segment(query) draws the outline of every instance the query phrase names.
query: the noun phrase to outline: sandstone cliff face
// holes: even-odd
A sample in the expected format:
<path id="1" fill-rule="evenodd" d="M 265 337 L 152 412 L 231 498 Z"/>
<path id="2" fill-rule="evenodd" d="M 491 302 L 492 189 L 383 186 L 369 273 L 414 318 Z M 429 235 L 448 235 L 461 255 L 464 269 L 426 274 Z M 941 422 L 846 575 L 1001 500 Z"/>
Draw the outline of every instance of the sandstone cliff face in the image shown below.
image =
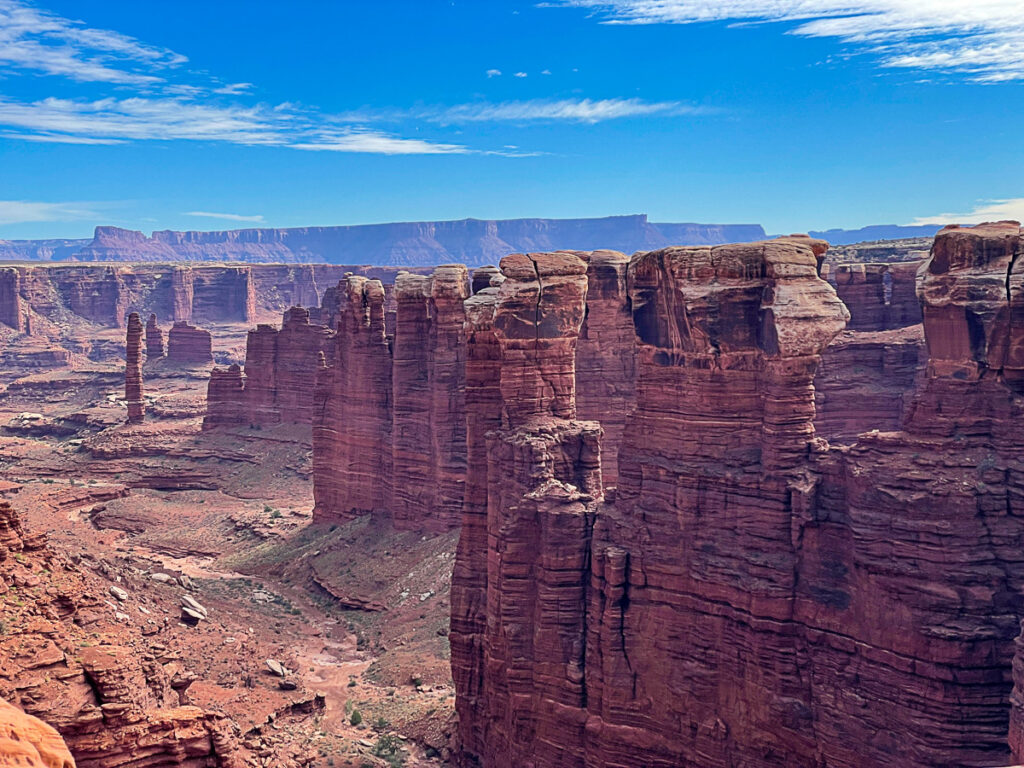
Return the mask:
<path id="1" fill-rule="evenodd" d="M 469 294 L 469 272 L 463 265 L 447 265 L 436 268 L 430 276 L 399 272 L 392 294 L 379 282 L 351 275 L 334 291 L 326 291 L 320 315 L 337 319 L 333 361 L 318 374 L 314 428 L 314 483 L 317 517 L 325 519 L 375 513 L 389 516 L 398 529 L 443 531 L 458 526 L 461 517 L 466 473 L 466 411 L 465 400 L 466 350 L 463 304 Z"/>
<path id="2" fill-rule="evenodd" d="M 24 331 L 24 325 L 22 303 L 20 292 L 20 276 L 18 270 L 11 267 L 2 267 L 0 271 L 0 322 L 19 332 Z"/>
<path id="3" fill-rule="evenodd" d="M 916 293 L 916 274 L 921 265 L 920 261 L 894 263 L 858 263 L 827 265 L 824 274 L 836 288 L 838 295 L 850 309 L 851 315 L 849 329 L 856 331 L 884 331 L 921 323 L 921 309 Z"/>
<path id="4" fill-rule="evenodd" d="M 605 768 L 691 766 L 987 766 L 1009 763 L 1007 744 L 1024 751 L 1024 650 L 1011 665 L 1024 605 L 1023 475 L 1019 460 L 1024 402 L 1016 392 L 1020 385 L 1021 227 L 1008 223 L 939 233 L 920 286 L 929 361 L 901 431 L 875 431 L 834 449 L 815 437 L 813 381 L 823 352 L 849 316 L 831 288 L 815 274 L 823 246 L 805 238 L 709 249 L 673 249 L 634 256 L 628 274 L 637 347 L 637 412 L 621 448 L 615 500 L 600 498 L 598 427 L 557 417 L 571 414 L 563 353 L 575 334 L 571 322 L 560 326 L 561 344 L 548 344 L 527 270 L 506 263 L 512 290 L 473 299 L 469 359 L 489 348 L 487 333 L 497 338 L 501 360 L 469 367 L 501 392 L 502 423 L 488 441 L 485 512 L 472 417 L 465 515 L 452 592 L 452 657 L 465 765 Z M 878 349 L 846 339 L 838 353 L 877 364 Z M 912 327 L 893 352 L 899 358 L 914 344 Z M 536 354 L 527 357 L 531 306 Z M 1011 666 L 1019 687 L 1011 697 Z M 896 415 L 881 413 L 890 430 Z"/>
<path id="5" fill-rule="evenodd" d="M 207 390 L 207 409 L 202 426 L 203 431 L 221 427 L 232 427 L 250 424 L 245 394 L 245 385 L 241 366 L 234 364 L 226 368 L 215 368 L 211 369 Z"/>
<path id="6" fill-rule="evenodd" d="M 156 314 L 150 314 L 145 330 L 146 356 L 147 360 L 156 360 L 163 357 L 165 353 L 163 332 L 158 325 Z"/>
<path id="7" fill-rule="evenodd" d="M 75 762 L 59 734 L 50 726 L 36 718 L 25 714 L 15 707 L 0 699 L 0 766 L 7 768 L 75 768 Z"/>
<path id="8" fill-rule="evenodd" d="M 375 512 L 386 513 L 391 494 L 392 356 L 385 333 L 384 286 L 380 281 L 352 275 L 346 279 L 332 358 L 316 373 L 315 418 L 313 427 L 315 519 L 346 519 Z"/>
<path id="9" fill-rule="evenodd" d="M 815 424 L 816 432 L 833 443 L 851 442 L 861 433 L 874 429 L 892 431 L 900 428 L 927 362 L 923 326 L 918 324 L 894 330 L 873 332 L 844 331 L 824 351 L 814 380 L 816 409 Z"/>
<path id="10" fill-rule="evenodd" d="M 465 422 L 465 384 L 466 352 L 463 303 L 469 294 L 469 273 L 463 265 L 438 266 L 431 277 L 400 273 L 395 286 L 396 314 L 393 348 L 393 404 L 392 449 L 393 494 L 391 508 L 396 526 L 440 530 L 457 527 L 461 517 L 465 477 L 466 431 Z"/>
<path id="11" fill-rule="evenodd" d="M 125 397 L 128 413 L 128 423 L 141 423 L 144 418 L 145 406 L 143 398 L 143 365 L 142 360 L 143 326 L 138 313 L 132 312 L 128 319 L 126 338 Z"/>
<path id="12" fill-rule="evenodd" d="M 330 334 L 326 328 L 310 323 L 310 310 L 300 307 L 293 307 L 285 313 L 281 329 L 261 323 L 247 335 L 245 373 L 237 366 L 212 371 L 208 389 L 207 410 L 203 428 L 208 429 L 220 426 L 270 426 L 282 423 L 313 424 L 315 379 L 320 360 L 330 345 Z"/>
<path id="13" fill-rule="evenodd" d="M 602 442 L 602 478 L 607 487 L 616 486 L 618 476 L 618 454 L 627 421 L 635 406 L 635 354 L 634 333 L 627 287 L 627 268 L 630 258 L 613 250 L 577 254 L 588 263 L 588 288 L 585 317 L 577 347 L 576 363 L 577 403 L 580 418 L 599 421 L 604 431 Z"/>
<path id="14" fill-rule="evenodd" d="M 483 760 L 484 764 L 509 765 L 544 759 L 544 740 L 561 743 L 562 758 L 579 736 L 583 721 L 586 614 L 584 568 L 593 516 L 591 504 L 602 495 L 600 428 L 595 422 L 576 421 L 575 349 L 586 308 L 587 264 L 573 253 L 515 254 L 501 260 L 505 280 L 498 289 L 485 289 L 467 305 L 467 331 L 470 337 L 467 398 L 470 459 L 464 520 L 452 590 L 452 656 L 461 732 L 467 761 Z M 529 740 L 539 749 L 526 751 L 521 740 Z M 500 427 L 494 420 L 500 402 Z M 536 718 L 541 709 L 551 717 Z"/>
<path id="15" fill-rule="evenodd" d="M 167 360 L 173 363 L 191 365 L 205 365 L 213 362 L 212 351 L 212 340 L 210 332 L 177 320 L 173 325 L 168 335 L 168 341 Z"/>

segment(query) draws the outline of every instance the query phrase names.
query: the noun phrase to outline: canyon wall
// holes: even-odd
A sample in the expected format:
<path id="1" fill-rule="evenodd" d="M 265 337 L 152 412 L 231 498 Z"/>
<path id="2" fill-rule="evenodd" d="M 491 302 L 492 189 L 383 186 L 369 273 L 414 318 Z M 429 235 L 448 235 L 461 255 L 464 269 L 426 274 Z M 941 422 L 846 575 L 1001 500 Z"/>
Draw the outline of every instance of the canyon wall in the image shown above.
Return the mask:
<path id="1" fill-rule="evenodd" d="M 1020 226 L 1008 223 L 942 231 L 922 272 L 921 293 L 928 362 L 904 422 L 833 448 L 815 436 L 815 379 L 823 352 L 849 319 L 847 311 L 816 271 L 824 246 L 806 237 L 708 249 L 671 249 L 634 256 L 629 267 L 629 293 L 637 346 L 636 409 L 619 452 L 617 493 L 601 499 L 598 425 L 575 421 L 565 349 L 576 342 L 579 325 L 558 323 L 542 312 L 527 269 L 506 261 L 507 283 L 470 303 L 469 467 L 464 521 L 453 581 L 451 643 L 464 766 L 626 768 L 630 766 L 989 766 L 1008 763 L 1007 734 L 1022 749 L 1024 693 L 1011 693 L 1014 646 L 1024 605 L 1024 488 L 1019 461 L 1024 351 L 1014 319 L 1021 310 Z M 477 401 L 493 403 L 498 378 L 502 426 L 487 423 L 486 482 L 475 424 Z M 577 293 L 563 290 L 558 309 L 572 318 L 583 306 Z M 907 361 L 871 359 L 864 364 L 908 371 Z"/>
<path id="2" fill-rule="evenodd" d="M 313 424 L 315 378 L 319 362 L 330 345 L 330 332 L 322 326 L 310 323 L 310 311 L 302 307 L 293 307 L 285 313 L 281 329 L 262 323 L 248 332 L 244 373 L 237 365 L 212 371 L 208 387 L 207 412 L 203 425 L 204 430 L 222 426 L 270 426 L 282 423 Z"/>
<path id="3" fill-rule="evenodd" d="M 862 432 L 877 429 L 885 431 L 898 429 L 903 422 L 913 393 L 927 363 L 920 303 L 916 294 L 916 277 L 921 261 L 883 264 L 825 264 L 822 273 L 836 288 L 851 314 L 849 326 L 825 351 L 815 379 L 816 413 L 815 425 L 819 434 L 834 442 L 849 442 Z"/>
<path id="4" fill-rule="evenodd" d="M 81 323 L 123 329 L 128 312 L 137 311 L 144 317 L 153 314 L 179 322 L 198 324 L 240 323 L 248 325 L 277 318 L 291 306 L 320 307 L 320 285 L 334 285 L 349 272 L 394 283 L 397 268 L 314 264 L 295 265 L 153 264 L 139 263 L 114 265 L 68 264 L 0 267 L 0 323 L 22 332 L 30 332 L 33 319 L 39 330 L 49 325 L 64 329 Z"/>
<path id="5" fill-rule="evenodd" d="M 60 735 L 51 727 L 37 718 L 27 715 L 0 698 L 0 766 L 6 766 L 22 768 L 75 768 L 74 760 Z"/>
<path id="6" fill-rule="evenodd" d="M 387 512 L 399 528 L 443 530 L 460 526 L 468 481 L 467 453 L 474 450 L 466 425 L 472 409 L 467 388 L 467 370 L 473 352 L 466 335 L 486 336 L 466 325 L 466 303 L 473 283 L 483 298 L 505 279 L 493 266 L 475 271 L 472 281 L 465 265 L 444 265 L 429 275 L 399 273 L 392 293 L 381 283 L 351 276 L 325 292 L 319 318 L 335 323 L 333 350 L 326 350 L 327 366 L 319 371 L 314 415 L 314 481 L 317 519 L 346 519 L 363 514 Z M 592 252 L 556 252 L 573 263 L 584 264 L 585 307 L 580 344 L 573 343 L 573 386 L 579 380 L 581 409 L 586 417 L 602 417 L 608 451 L 605 464 L 606 483 L 615 485 L 616 452 L 634 402 L 633 334 L 626 288 L 626 255 L 610 251 Z"/>

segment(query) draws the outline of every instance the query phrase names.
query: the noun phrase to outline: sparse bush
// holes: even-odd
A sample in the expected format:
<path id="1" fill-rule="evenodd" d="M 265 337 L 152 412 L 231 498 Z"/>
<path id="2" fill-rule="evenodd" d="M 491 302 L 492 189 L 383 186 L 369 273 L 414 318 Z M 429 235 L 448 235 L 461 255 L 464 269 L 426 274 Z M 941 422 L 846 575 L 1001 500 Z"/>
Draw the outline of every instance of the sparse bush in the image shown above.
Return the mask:
<path id="1" fill-rule="evenodd" d="M 354 709 L 350 716 L 350 725 L 355 726 L 359 726 L 362 722 L 362 716 L 358 709 Z"/>

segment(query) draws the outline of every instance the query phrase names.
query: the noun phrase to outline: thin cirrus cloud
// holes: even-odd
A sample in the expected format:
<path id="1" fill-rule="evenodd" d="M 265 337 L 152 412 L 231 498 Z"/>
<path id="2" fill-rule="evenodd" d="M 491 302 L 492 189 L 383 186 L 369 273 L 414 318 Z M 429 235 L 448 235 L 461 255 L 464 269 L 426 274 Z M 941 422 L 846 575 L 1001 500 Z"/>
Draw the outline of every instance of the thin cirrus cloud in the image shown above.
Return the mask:
<path id="1" fill-rule="evenodd" d="M 970 211 L 958 213 L 945 213 L 917 218 L 910 223 L 913 225 L 926 225 L 931 224 L 942 225 L 955 223 L 964 224 L 974 224 L 1005 220 L 1024 221 L 1024 198 L 1010 198 L 1006 199 L 988 200 L 979 201 Z"/>
<path id="2" fill-rule="evenodd" d="M 720 21 L 795 23 L 791 33 L 802 36 L 836 38 L 876 56 L 883 67 L 952 73 L 980 82 L 997 82 L 1024 79 L 1024 18 L 1019 0 L 727 0 L 551 0 L 542 4 L 591 8 L 607 23 L 640 24 L 670 23 L 679 24 Z"/>
<path id="3" fill-rule="evenodd" d="M 40 222 L 68 221 L 87 220 L 96 217 L 96 212 L 83 203 L 26 201 L 20 200 L 0 200 L 0 226 L 12 224 Z"/>
<path id="4" fill-rule="evenodd" d="M 91 28 L 81 22 L 72 20 L 38 9 L 19 0 L 0 0 L 0 66 L 65 77 L 79 82 L 100 82 L 129 85 L 148 85 L 162 81 L 159 70 L 177 67 L 187 62 L 187 58 L 170 50 L 146 44 L 131 37 L 113 31 Z"/>
<path id="5" fill-rule="evenodd" d="M 262 223 L 265 219 L 263 215 L 244 215 L 228 213 L 223 213 L 199 211 L 191 211 L 182 214 L 186 216 L 218 219 L 239 222 Z"/>
<path id="6" fill-rule="evenodd" d="M 411 111 L 412 117 L 441 124 L 452 124 L 482 122 L 532 122 L 565 121 L 591 124 L 614 119 L 659 116 L 664 117 L 709 114 L 715 110 L 673 101 L 651 102 L 636 98 L 614 99 L 571 99 L 549 100 L 542 99 L 493 103 L 483 102 L 432 108 L 423 108 Z"/>

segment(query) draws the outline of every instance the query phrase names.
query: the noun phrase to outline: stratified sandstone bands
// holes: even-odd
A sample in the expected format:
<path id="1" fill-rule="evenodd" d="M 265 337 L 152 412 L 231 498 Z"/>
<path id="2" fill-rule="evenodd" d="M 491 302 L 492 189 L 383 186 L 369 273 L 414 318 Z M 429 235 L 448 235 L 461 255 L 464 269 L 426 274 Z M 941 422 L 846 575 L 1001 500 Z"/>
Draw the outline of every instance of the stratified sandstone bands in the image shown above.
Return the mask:
<path id="1" fill-rule="evenodd" d="M 455 703 L 461 718 L 473 735 L 462 737 L 470 744 L 482 743 L 483 733 L 475 713 L 483 708 L 483 642 L 487 619 L 488 485 L 487 436 L 502 425 L 501 373 L 501 348 L 492 326 L 498 301 L 499 290 L 497 286 L 482 288 L 464 303 L 467 348 L 465 405 L 466 409 L 467 465 L 462 522 L 451 588 L 452 604 L 450 639 L 453 677 L 459 694 Z"/>
<path id="2" fill-rule="evenodd" d="M 375 512 L 386 514 L 391 496 L 392 356 L 385 333 L 384 286 L 380 281 L 351 275 L 345 279 L 333 355 L 328 366 L 317 371 L 313 433 L 315 518 L 320 519 L 345 519 Z"/>
<path id="3" fill-rule="evenodd" d="M 138 423 L 143 421 L 144 417 L 145 406 L 143 398 L 142 362 L 143 326 L 138 313 L 132 312 L 128 319 L 126 337 L 125 396 L 128 413 L 128 423 Z"/>
<path id="4" fill-rule="evenodd" d="M 821 355 L 849 315 L 816 272 L 822 245 L 805 237 L 707 249 L 675 249 L 636 255 L 629 266 L 630 295 L 638 347 L 636 413 L 621 447 L 616 501 L 601 501 L 593 470 L 599 451 L 598 428 L 569 429 L 554 413 L 570 413 L 562 345 L 550 344 L 542 329 L 542 300 L 519 263 L 505 264 L 512 288 L 471 300 L 469 371 L 480 371 L 493 389 L 497 366 L 503 423 L 489 428 L 486 507 L 483 514 L 472 417 L 465 515 L 452 592 L 452 656 L 465 766 L 567 768 L 778 766 L 859 768 L 889 766 L 994 766 L 1011 761 L 1006 739 L 1024 759 L 1024 650 L 1013 664 L 1018 687 L 1011 697 L 1011 662 L 1024 608 L 1024 437 L 1024 403 L 1018 395 L 1024 362 L 1020 225 L 1007 223 L 941 231 L 921 274 L 920 291 L 929 361 L 901 432 L 894 408 L 879 413 L 880 427 L 839 448 L 814 437 L 814 379 Z M 835 354 L 909 378 L 918 331 L 910 328 L 842 339 Z M 492 317 L 502 359 L 476 367 Z M 533 370 L 521 352 L 530 335 L 529 308 L 535 311 Z M 844 435 L 852 420 L 835 411 L 831 423 Z M 559 330 L 568 343 L 575 334 L 568 323 Z"/>
<path id="5" fill-rule="evenodd" d="M 466 454 L 465 391 L 466 350 L 463 303 L 469 294 L 469 273 L 463 265 L 446 265 L 437 268 L 431 277 L 400 273 L 395 283 L 396 319 L 393 348 L 392 511 L 396 525 L 440 529 L 458 527 L 462 512 Z"/>
<path id="6" fill-rule="evenodd" d="M 156 314 L 150 314 L 145 329 L 146 356 L 147 360 L 156 360 L 162 358 L 165 352 L 163 331 L 159 328 Z"/>
<path id="7" fill-rule="evenodd" d="M 916 293 L 916 277 L 921 261 L 892 263 L 858 263 L 827 265 L 823 275 L 834 285 L 840 298 L 850 308 L 851 318 L 848 328 L 855 331 L 884 331 L 921 323 L 921 309 Z"/>
<path id="8" fill-rule="evenodd" d="M 560 761 L 581 742 L 585 713 L 586 566 L 594 503 L 602 494 L 599 424 L 574 420 L 576 343 L 586 310 L 587 264 L 574 253 L 516 254 L 501 260 L 505 280 L 497 291 L 486 289 L 467 303 L 467 331 L 471 344 L 467 371 L 470 461 L 464 520 L 453 584 L 451 643 L 465 761 L 499 765 L 523 764 L 527 758 L 542 764 L 552 756 L 545 742 L 562 744 Z M 501 426 L 494 422 L 500 397 Z M 537 748 L 526 751 L 525 740 Z"/>
<path id="9" fill-rule="evenodd" d="M 585 318 L 578 343 L 576 356 L 577 404 L 580 418 L 599 421 L 604 431 L 602 442 L 602 477 L 607 488 L 617 484 L 618 453 L 627 421 L 635 405 L 635 362 L 634 333 L 627 287 L 627 268 L 630 258 L 613 250 L 577 254 L 587 262 L 588 289 Z"/>
<path id="10" fill-rule="evenodd" d="M 0 271 L 0 322 L 19 332 L 25 330 L 21 295 L 20 276 L 18 270 L 11 267 L 2 267 Z"/>
<path id="11" fill-rule="evenodd" d="M 212 368 L 207 390 L 207 411 L 203 421 L 202 429 L 207 430 L 219 427 L 231 427 L 249 424 L 249 414 L 245 398 L 245 386 L 241 366 L 234 364 L 227 368 Z"/>
<path id="12" fill-rule="evenodd" d="M 851 442 L 861 433 L 874 429 L 891 432 L 901 427 L 915 389 L 927 363 L 923 326 L 919 323 L 905 328 L 875 332 L 844 331 L 825 350 L 814 381 L 816 406 L 815 427 L 817 433 L 831 442 Z"/>
<path id="13" fill-rule="evenodd" d="M 173 363 L 195 365 L 203 365 L 212 363 L 212 338 L 209 331 L 181 322 L 175 321 L 168 335 L 167 360 Z"/>
<path id="14" fill-rule="evenodd" d="M 302 307 L 293 307 L 285 313 L 281 329 L 262 323 L 248 333 L 244 374 L 236 365 L 227 370 L 215 369 L 211 372 L 204 430 L 220 426 L 270 426 L 282 423 L 313 424 L 315 378 L 319 361 L 330 344 L 330 333 L 322 326 L 310 323 L 310 311 Z"/>
<path id="15" fill-rule="evenodd" d="M 292 306 L 319 307 L 319 285 L 334 285 L 348 272 L 393 283 L 397 268 L 318 264 L 290 265 L 271 264 L 244 266 L 217 264 L 124 264 L 112 265 L 54 264 L 46 265 L 0 267 L 0 323 L 27 333 L 31 324 L 38 329 L 50 324 L 62 327 L 79 322 L 123 329 L 129 307 L 144 317 L 152 314 L 175 321 L 202 325 L 268 322 Z"/>
<path id="16" fill-rule="evenodd" d="M 388 311 L 387 286 L 353 275 L 325 294 L 320 316 L 336 319 L 332 363 L 318 374 L 314 428 L 314 488 L 318 518 L 345 518 L 373 512 L 388 515 L 399 529 L 445 530 L 457 527 L 461 519 L 466 471 L 466 417 L 465 394 L 466 354 L 464 302 L 470 293 L 469 271 L 462 265 L 438 266 L 429 277 L 403 272 L 398 274 L 392 297 L 394 311 Z"/>
<path id="17" fill-rule="evenodd" d="M 75 768 L 75 762 L 59 734 L 51 727 L 37 718 L 27 715 L 0 698 L 0 765 L 4 768 Z"/>

